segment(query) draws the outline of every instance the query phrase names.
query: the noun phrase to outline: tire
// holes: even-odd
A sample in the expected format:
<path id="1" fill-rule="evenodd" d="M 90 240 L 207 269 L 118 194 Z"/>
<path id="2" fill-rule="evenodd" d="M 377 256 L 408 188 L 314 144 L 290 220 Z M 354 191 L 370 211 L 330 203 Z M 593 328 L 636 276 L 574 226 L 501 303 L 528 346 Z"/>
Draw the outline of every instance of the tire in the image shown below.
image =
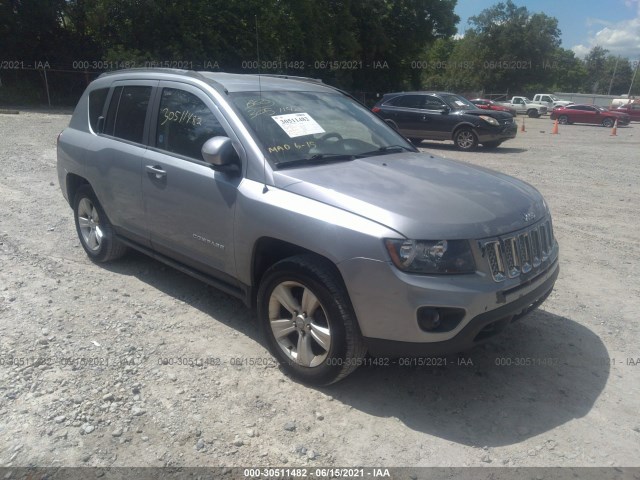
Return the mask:
<path id="1" fill-rule="evenodd" d="M 117 240 L 114 234 L 113 228 L 92 189 L 89 185 L 82 185 L 78 189 L 74 198 L 73 209 L 76 228 L 80 243 L 91 260 L 98 263 L 108 262 L 121 257 L 126 253 L 127 247 Z"/>
<path id="2" fill-rule="evenodd" d="M 415 138 L 409 138 L 410 142 L 415 145 L 420 145 L 422 143 L 423 139 Z"/>
<path id="3" fill-rule="evenodd" d="M 491 142 L 486 142 L 482 144 L 485 149 L 493 149 L 497 148 L 501 145 L 502 141 L 495 141 Z"/>
<path id="4" fill-rule="evenodd" d="M 466 151 L 471 151 L 477 148 L 478 140 L 476 135 L 473 130 L 469 128 L 463 127 L 456 131 L 453 139 L 456 147 L 461 150 Z"/>
<path id="5" fill-rule="evenodd" d="M 532 109 L 528 111 L 527 110 L 527 115 L 531 118 L 539 118 L 540 116 L 540 115 L 537 110 L 533 109 Z"/>
<path id="6" fill-rule="evenodd" d="M 614 120 L 611 118 L 606 118 L 602 121 L 601 125 L 604 127 L 610 128 L 613 127 L 614 123 Z"/>
<path id="7" fill-rule="evenodd" d="M 303 383 L 316 386 L 328 385 L 344 378 L 362 363 L 366 350 L 349 297 L 336 269 L 329 261 L 312 255 L 300 255 L 281 260 L 266 271 L 261 281 L 257 296 L 258 318 L 263 336 L 270 351 L 287 373 Z"/>
<path id="8" fill-rule="evenodd" d="M 560 115 L 558 118 L 559 125 L 560 124 L 565 125 L 570 124 L 570 122 L 567 115 Z"/>

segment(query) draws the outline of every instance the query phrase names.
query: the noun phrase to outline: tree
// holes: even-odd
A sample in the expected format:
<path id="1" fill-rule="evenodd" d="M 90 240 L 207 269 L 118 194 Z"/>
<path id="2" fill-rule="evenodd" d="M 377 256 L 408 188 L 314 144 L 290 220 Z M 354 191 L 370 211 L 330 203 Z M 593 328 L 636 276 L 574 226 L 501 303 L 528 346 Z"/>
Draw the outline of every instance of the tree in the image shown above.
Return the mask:
<path id="1" fill-rule="evenodd" d="M 452 52 L 452 64 L 455 68 L 450 71 L 449 80 L 462 87 L 495 91 L 526 92 L 531 89 L 544 87 L 551 83 L 551 77 L 544 67 L 552 61 L 560 45 L 560 33 L 557 20 L 542 13 L 530 13 L 526 7 L 519 7 L 509 0 L 484 10 L 479 14 L 469 19 L 470 27 Z M 470 63 L 474 64 L 472 69 L 463 68 Z"/>

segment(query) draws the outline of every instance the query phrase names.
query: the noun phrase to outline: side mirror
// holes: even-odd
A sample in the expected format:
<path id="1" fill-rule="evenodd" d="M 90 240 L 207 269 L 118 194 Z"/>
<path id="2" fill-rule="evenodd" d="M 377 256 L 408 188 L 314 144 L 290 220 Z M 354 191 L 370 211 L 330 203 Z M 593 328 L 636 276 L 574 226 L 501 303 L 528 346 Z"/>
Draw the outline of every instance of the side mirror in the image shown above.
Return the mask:
<path id="1" fill-rule="evenodd" d="M 211 138 L 204 143 L 201 150 L 202 156 L 204 161 L 210 164 L 213 168 L 223 170 L 233 167 L 239 168 L 239 157 L 230 138 L 221 136 L 217 136 L 212 138 Z"/>

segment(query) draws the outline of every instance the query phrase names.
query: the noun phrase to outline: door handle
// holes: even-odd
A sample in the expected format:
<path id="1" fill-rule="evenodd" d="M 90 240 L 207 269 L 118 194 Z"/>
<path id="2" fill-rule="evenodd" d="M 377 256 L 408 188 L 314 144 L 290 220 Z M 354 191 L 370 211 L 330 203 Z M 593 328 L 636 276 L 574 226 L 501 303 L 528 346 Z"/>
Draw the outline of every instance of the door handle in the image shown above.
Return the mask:
<path id="1" fill-rule="evenodd" d="M 167 173 L 166 171 L 162 169 L 162 167 L 157 165 L 155 166 L 147 165 L 146 168 L 147 172 L 155 175 L 156 179 L 160 179 L 166 177 Z"/>

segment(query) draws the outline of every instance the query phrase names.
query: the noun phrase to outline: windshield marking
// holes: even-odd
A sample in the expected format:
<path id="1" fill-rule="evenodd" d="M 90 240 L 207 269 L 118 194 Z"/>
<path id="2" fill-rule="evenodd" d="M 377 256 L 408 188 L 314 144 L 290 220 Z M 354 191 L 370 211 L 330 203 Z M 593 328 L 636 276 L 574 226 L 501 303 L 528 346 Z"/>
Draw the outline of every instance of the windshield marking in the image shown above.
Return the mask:
<path id="1" fill-rule="evenodd" d="M 285 132 L 290 138 L 294 138 L 302 136 L 325 133 L 325 130 L 307 113 L 292 113 L 294 114 L 279 115 L 271 117 Z"/>

